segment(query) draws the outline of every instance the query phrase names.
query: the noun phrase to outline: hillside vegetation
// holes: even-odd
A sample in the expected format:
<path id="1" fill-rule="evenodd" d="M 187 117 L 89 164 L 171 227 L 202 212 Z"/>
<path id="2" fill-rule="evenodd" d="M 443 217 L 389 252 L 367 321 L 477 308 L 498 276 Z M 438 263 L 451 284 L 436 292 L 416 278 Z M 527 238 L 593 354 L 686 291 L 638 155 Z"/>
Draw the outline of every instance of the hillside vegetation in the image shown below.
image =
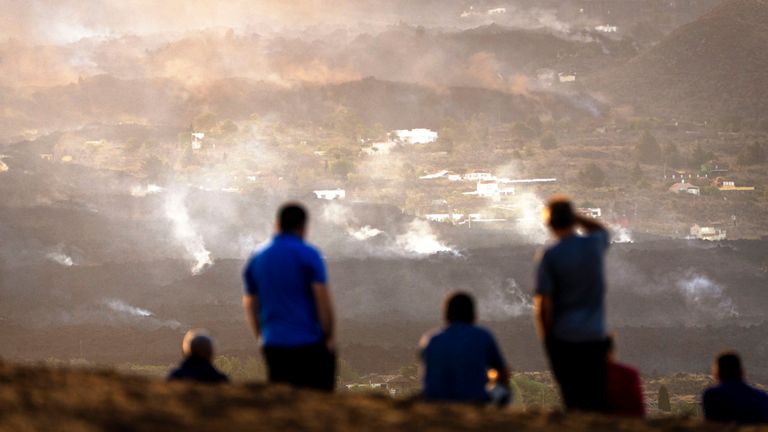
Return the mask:
<path id="1" fill-rule="evenodd" d="M 538 412 L 505 411 L 464 406 L 438 405 L 396 401 L 382 397 L 354 395 L 329 395 L 280 387 L 267 387 L 256 385 L 237 385 L 212 387 L 165 383 L 160 381 L 122 375 L 109 371 L 50 369 L 2 364 L 0 370 L 0 431 L 64 430 L 68 431 L 129 430 L 152 431 L 156 430 L 251 431 L 257 430 L 350 431 L 366 430 L 389 431 L 457 431 L 461 430 L 570 431 L 720 431 L 725 429 L 718 425 L 706 425 L 691 419 L 661 419 L 644 422 L 583 415 L 565 415 L 555 412 Z"/>

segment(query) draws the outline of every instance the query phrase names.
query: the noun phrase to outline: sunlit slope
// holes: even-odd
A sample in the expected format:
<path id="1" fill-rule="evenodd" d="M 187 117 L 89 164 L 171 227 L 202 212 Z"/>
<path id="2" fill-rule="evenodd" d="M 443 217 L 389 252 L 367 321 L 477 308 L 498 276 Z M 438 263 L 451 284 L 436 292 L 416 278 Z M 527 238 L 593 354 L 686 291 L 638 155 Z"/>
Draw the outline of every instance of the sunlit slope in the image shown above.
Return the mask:
<path id="1" fill-rule="evenodd" d="M 768 77 L 768 0 L 728 0 L 701 18 L 675 31 L 655 47 L 618 68 L 592 80 L 592 87 L 606 87 L 624 101 L 634 102 L 652 112 L 683 117 L 690 116 L 703 119 L 718 120 L 728 116 L 739 116 L 745 119 L 765 118 L 768 110 L 768 86 L 764 85 Z"/>

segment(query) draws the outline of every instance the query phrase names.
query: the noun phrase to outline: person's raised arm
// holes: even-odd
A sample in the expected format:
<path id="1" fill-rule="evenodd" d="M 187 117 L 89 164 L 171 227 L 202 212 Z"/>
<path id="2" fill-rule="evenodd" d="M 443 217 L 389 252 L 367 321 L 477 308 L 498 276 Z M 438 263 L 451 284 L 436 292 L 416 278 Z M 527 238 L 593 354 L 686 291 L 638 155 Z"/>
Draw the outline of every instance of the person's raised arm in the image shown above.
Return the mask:
<path id="1" fill-rule="evenodd" d="M 335 351 L 335 316 L 330 291 L 325 283 L 315 282 L 312 285 L 318 316 L 323 332 L 327 348 L 331 351 Z"/>
<path id="2" fill-rule="evenodd" d="M 253 333 L 257 340 L 259 339 L 261 331 L 259 323 L 259 311 L 258 313 L 259 304 L 258 297 L 253 295 L 247 294 L 243 296 L 243 304 L 245 311 L 246 318 Z"/>
<path id="3" fill-rule="evenodd" d="M 535 320 L 539 336 L 544 341 L 551 333 L 553 325 L 552 299 L 551 295 L 544 295 L 538 294 L 534 296 L 534 312 Z"/>
<path id="4" fill-rule="evenodd" d="M 577 224 L 581 226 L 587 233 L 591 233 L 597 231 L 607 231 L 605 227 L 599 222 L 596 219 L 577 213 L 575 217 Z"/>

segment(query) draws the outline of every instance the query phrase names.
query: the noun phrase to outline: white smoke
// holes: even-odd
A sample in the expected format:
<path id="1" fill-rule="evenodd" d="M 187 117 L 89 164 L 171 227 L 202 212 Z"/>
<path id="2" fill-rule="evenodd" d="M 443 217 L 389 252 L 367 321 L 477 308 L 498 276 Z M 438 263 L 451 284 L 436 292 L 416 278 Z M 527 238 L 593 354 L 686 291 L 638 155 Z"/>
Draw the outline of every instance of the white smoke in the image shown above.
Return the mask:
<path id="1" fill-rule="evenodd" d="M 383 235 L 387 241 L 386 246 L 380 246 L 366 252 L 374 255 L 385 256 L 393 255 L 400 256 L 416 256 L 431 255 L 439 253 L 449 253 L 460 255 L 458 251 L 442 242 L 434 232 L 427 221 L 420 219 L 415 219 L 405 226 L 405 231 L 393 237 L 382 230 L 370 225 L 362 225 L 355 218 L 349 208 L 337 203 L 330 203 L 324 207 L 322 216 L 326 221 L 343 227 L 348 235 L 357 241 L 364 242 Z"/>
<path id="2" fill-rule="evenodd" d="M 138 317 L 151 317 L 154 315 L 151 311 L 141 308 L 130 305 L 120 300 L 114 299 L 110 299 L 105 302 L 108 307 L 113 310 L 117 312 L 127 313 L 127 314 Z"/>
<path id="3" fill-rule="evenodd" d="M 164 188 L 154 184 L 150 184 L 146 186 L 138 185 L 131 187 L 130 194 L 135 197 L 143 197 L 161 192 Z"/>
<path id="4" fill-rule="evenodd" d="M 256 235 L 252 234 L 241 234 L 238 239 L 239 258 L 249 258 L 255 252 L 260 249 L 269 242 L 269 236 L 260 237 Z"/>
<path id="5" fill-rule="evenodd" d="M 322 217 L 327 221 L 331 223 L 343 226 L 349 236 L 359 241 L 365 241 L 383 233 L 383 231 L 369 225 L 360 226 L 355 222 L 354 217 L 348 208 L 340 204 L 332 202 L 324 207 Z"/>
<path id="6" fill-rule="evenodd" d="M 453 248 L 440 241 L 432 229 L 428 222 L 420 219 L 414 219 L 408 226 L 408 231 L 396 237 L 395 241 L 398 247 L 410 254 L 423 255 L 432 255 L 438 253 L 450 253 L 458 255 L 458 252 Z"/>
<path id="7" fill-rule="evenodd" d="M 117 299 L 107 299 L 104 303 L 107 307 L 113 311 L 129 317 L 142 319 L 152 324 L 169 327 L 176 329 L 180 327 L 181 323 L 175 320 L 160 320 L 156 318 L 154 313 L 149 310 L 128 304 L 121 300 Z"/>
<path id="8" fill-rule="evenodd" d="M 611 241 L 614 243 L 635 243 L 631 231 L 627 227 L 613 226 L 611 230 L 613 233 Z"/>
<path id="9" fill-rule="evenodd" d="M 736 306 L 731 298 L 726 295 L 722 286 L 713 281 L 706 276 L 690 271 L 683 278 L 677 281 L 676 286 L 688 305 L 717 319 L 731 318 L 738 317 L 739 313 Z"/>
<path id="10" fill-rule="evenodd" d="M 525 294 L 513 278 L 507 278 L 499 289 L 493 289 L 489 295 L 480 299 L 479 304 L 480 313 L 484 318 L 495 319 L 506 319 L 512 317 L 517 317 L 531 313 L 533 306 L 530 296 Z"/>
<path id="11" fill-rule="evenodd" d="M 369 225 L 366 225 L 358 229 L 354 229 L 350 227 L 346 228 L 349 235 L 358 240 L 363 241 L 367 240 L 383 233 L 380 229 L 374 228 Z"/>
<path id="12" fill-rule="evenodd" d="M 175 192 L 169 194 L 165 202 L 165 213 L 167 218 L 172 221 L 174 228 L 174 234 L 176 238 L 183 246 L 189 255 L 194 259 L 195 263 L 191 269 L 192 274 L 198 274 L 204 267 L 213 264 L 210 251 L 207 250 L 202 236 L 196 231 L 191 220 L 185 203 L 186 193 Z"/>
<path id="13" fill-rule="evenodd" d="M 513 196 L 511 207 L 518 216 L 515 222 L 515 226 L 516 232 L 530 242 L 536 244 L 543 244 L 548 239 L 548 235 L 543 218 L 543 213 L 544 203 L 536 194 L 529 192 L 524 192 Z"/>
<path id="14" fill-rule="evenodd" d="M 52 252 L 45 255 L 48 259 L 61 265 L 67 267 L 71 267 L 75 264 L 73 258 L 61 252 Z"/>

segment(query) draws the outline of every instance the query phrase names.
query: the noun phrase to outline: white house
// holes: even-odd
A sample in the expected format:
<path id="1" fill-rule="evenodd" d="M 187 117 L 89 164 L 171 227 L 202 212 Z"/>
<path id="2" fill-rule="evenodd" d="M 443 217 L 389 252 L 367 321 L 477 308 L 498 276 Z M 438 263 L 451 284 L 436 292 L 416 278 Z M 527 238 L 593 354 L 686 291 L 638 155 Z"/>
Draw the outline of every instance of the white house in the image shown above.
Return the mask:
<path id="1" fill-rule="evenodd" d="M 491 198 L 495 201 L 499 201 L 502 196 L 515 195 L 515 187 L 502 187 L 500 183 L 494 179 L 492 180 L 481 180 L 477 182 L 476 190 L 472 192 L 465 192 L 464 195 L 476 195 L 485 198 Z"/>
<path id="2" fill-rule="evenodd" d="M 346 198 L 346 192 L 342 189 L 333 189 L 331 190 L 317 190 L 313 191 L 317 199 L 331 200 L 342 199 Z"/>
<path id="3" fill-rule="evenodd" d="M 425 214 L 424 217 L 428 220 L 432 222 L 437 222 L 444 223 L 453 221 L 454 222 L 460 221 L 464 216 L 464 214 L 458 213 L 436 213 L 434 214 Z"/>
<path id="4" fill-rule="evenodd" d="M 500 194 L 499 183 L 494 180 L 480 180 L 477 184 L 476 191 L 478 196 L 485 197 L 493 197 Z"/>
<path id="5" fill-rule="evenodd" d="M 558 72 L 558 78 L 560 83 L 566 83 L 575 82 L 576 80 L 576 75 L 572 73 L 564 73 L 560 72 L 559 74 Z"/>
<path id="6" fill-rule="evenodd" d="M 464 174 L 463 179 L 467 181 L 477 181 L 494 180 L 495 176 L 489 172 L 472 172 Z"/>
<path id="7" fill-rule="evenodd" d="M 202 142 L 205 136 L 205 133 L 201 132 L 192 132 L 191 135 L 191 148 L 194 150 L 200 150 L 202 147 Z"/>
<path id="8" fill-rule="evenodd" d="M 700 188 L 689 183 L 685 183 L 685 180 L 681 183 L 676 183 L 672 185 L 669 189 L 670 192 L 679 193 L 686 193 L 698 196 L 700 195 Z"/>
<path id="9" fill-rule="evenodd" d="M 424 144 L 434 142 L 438 139 L 438 133 L 429 129 L 417 128 L 418 129 L 404 130 L 394 130 L 392 133 L 400 142 L 408 144 Z"/>
<path id="10" fill-rule="evenodd" d="M 589 217 L 594 218 L 600 218 L 602 214 L 601 208 L 578 208 L 577 211 L 582 214 Z"/>
<path id="11" fill-rule="evenodd" d="M 694 224 L 690 230 L 690 234 L 692 238 L 703 240 L 712 241 L 718 241 L 726 239 L 726 231 L 718 228 L 712 227 L 704 227 Z"/>

